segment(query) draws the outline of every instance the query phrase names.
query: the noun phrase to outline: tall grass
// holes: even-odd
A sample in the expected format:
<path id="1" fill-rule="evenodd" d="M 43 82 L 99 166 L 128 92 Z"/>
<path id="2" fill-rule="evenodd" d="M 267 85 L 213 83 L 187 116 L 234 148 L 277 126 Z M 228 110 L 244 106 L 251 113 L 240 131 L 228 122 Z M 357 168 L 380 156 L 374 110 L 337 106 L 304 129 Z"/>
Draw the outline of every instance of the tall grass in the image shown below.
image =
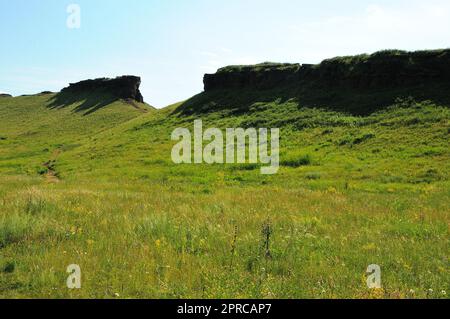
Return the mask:
<path id="1" fill-rule="evenodd" d="M 446 298 L 448 291 L 449 195 L 448 109 L 427 103 L 396 107 L 365 117 L 356 117 L 318 109 L 303 109 L 294 103 L 277 101 L 254 105 L 254 112 L 235 114 L 217 111 L 204 116 L 204 124 L 223 128 L 256 122 L 268 127 L 281 123 L 281 168 L 276 176 L 261 176 L 257 165 L 174 165 L 170 158 L 171 147 L 170 134 L 174 127 L 190 127 L 195 117 L 175 113 L 177 105 L 151 114 L 124 114 L 119 102 L 99 113 L 71 120 L 70 108 L 62 110 L 41 109 L 44 97 L 17 100 L 14 105 L 1 104 L 2 132 L 8 139 L 0 141 L 0 297 L 79 298 L 346 298 Z M 383 288 L 375 292 L 366 287 L 366 267 L 373 263 L 381 265 Z M 73 291 L 66 288 L 67 268 L 71 263 L 80 265 L 82 272 L 82 289 Z M 57 182 L 36 174 L 38 169 L 53 159 L 61 179 Z M 20 125 L 22 115 L 28 124 L 33 118 L 33 106 L 43 112 L 31 126 Z M 51 123 L 52 114 L 65 128 L 55 131 Z M 86 132 L 79 134 L 81 120 L 85 121 Z"/>

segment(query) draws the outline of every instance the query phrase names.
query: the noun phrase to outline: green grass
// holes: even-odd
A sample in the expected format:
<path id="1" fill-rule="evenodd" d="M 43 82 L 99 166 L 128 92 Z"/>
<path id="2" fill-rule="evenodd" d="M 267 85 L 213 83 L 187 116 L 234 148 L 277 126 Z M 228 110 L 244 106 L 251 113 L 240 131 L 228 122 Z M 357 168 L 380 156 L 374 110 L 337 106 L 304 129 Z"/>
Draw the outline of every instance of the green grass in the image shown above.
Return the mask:
<path id="1" fill-rule="evenodd" d="M 249 103 L 244 109 L 234 108 L 243 105 L 239 99 L 228 99 L 229 104 L 207 96 L 193 101 L 198 112 L 180 112 L 180 104 L 146 113 L 120 100 L 87 115 L 75 112 L 76 104 L 60 109 L 48 109 L 49 95 L 0 99 L 1 136 L 0 145 L 0 296 L 6 298 L 28 297 L 59 298 L 406 298 L 446 298 L 449 288 L 449 159 L 450 109 L 429 102 L 399 101 L 395 106 L 367 116 L 354 116 L 324 109 L 303 107 L 294 100 L 267 100 Z M 281 168 L 276 176 L 261 176 L 258 165 L 176 165 L 172 163 L 170 134 L 175 127 L 192 127 L 196 118 L 202 118 L 204 127 L 281 127 Z M 381 265 L 383 289 L 370 291 L 365 284 L 367 266 L 375 263 Z M 66 267 L 71 264 L 81 265 L 82 289 L 74 291 L 66 289 Z M 267 251 L 268 229 L 271 234 Z"/>

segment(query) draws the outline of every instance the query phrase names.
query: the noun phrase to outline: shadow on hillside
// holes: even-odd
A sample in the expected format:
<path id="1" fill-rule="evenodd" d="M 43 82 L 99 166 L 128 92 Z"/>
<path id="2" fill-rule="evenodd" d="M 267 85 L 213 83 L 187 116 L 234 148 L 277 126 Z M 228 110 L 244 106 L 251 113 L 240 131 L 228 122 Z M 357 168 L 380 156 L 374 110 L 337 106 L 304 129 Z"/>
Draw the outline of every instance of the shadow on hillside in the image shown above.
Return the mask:
<path id="1" fill-rule="evenodd" d="M 201 93 L 184 102 L 172 113 L 187 116 L 194 115 L 198 116 L 204 114 L 223 111 L 229 115 L 238 115 L 248 113 L 256 103 L 260 104 L 271 103 L 283 104 L 289 101 L 298 104 L 298 107 L 317 108 L 332 110 L 358 116 L 366 116 L 395 104 L 397 99 L 412 97 L 417 101 L 429 100 L 441 106 L 450 107 L 450 96 L 446 93 L 450 90 L 450 86 L 444 86 L 428 87 L 418 86 L 405 89 L 369 90 L 347 89 L 332 89 L 287 87 L 270 90 L 217 90 Z"/>
<path id="2" fill-rule="evenodd" d="M 118 100 L 118 98 L 107 94 L 89 93 L 83 93 L 77 94 L 62 92 L 60 92 L 50 99 L 47 107 L 51 109 L 61 109 L 72 105 L 76 105 L 73 112 L 79 113 L 83 113 L 85 116 L 93 113 L 114 102 Z"/>
<path id="3" fill-rule="evenodd" d="M 249 112 L 252 105 L 258 102 L 272 102 L 276 99 L 274 95 L 269 95 L 261 94 L 261 92 L 251 91 L 245 91 L 245 93 L 226 90 L 221 91 L 207 92 L 203 92 L 198 94 L 186 101 L 176 109 L 173 114 L 187 115 L 185 116 L 204 114 L 221 111 L 225 111 L 230 115 L 240 115 Z M 288 99 L 282 97 L 282 102 L 286 102 Z"/>

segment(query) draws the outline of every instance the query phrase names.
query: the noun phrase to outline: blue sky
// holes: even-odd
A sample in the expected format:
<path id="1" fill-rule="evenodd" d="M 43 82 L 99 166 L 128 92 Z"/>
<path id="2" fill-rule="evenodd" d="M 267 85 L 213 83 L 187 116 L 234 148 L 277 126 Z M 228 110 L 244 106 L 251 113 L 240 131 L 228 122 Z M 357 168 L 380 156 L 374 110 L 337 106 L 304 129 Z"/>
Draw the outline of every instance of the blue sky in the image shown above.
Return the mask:
<path id="1" fill-rule="evenodd" d="M 214 72 L 217 68 L 231 64 L 249 64 L 267 61 L 286 62 L 315 63 L 330 57 L 374 52 L 381 49 L 394 48 L 409 50 L 441 48 L 450 47 L 450 0 L 377 1 L 355 0 L 329 1 L 271 0 L 113 0 L 0 0 L 0 91 L 15 95 L 35 93 L 45 90 L 58 91 L 69 83 L 89 78 L 130 74 L 141 76 L 143 81 L 141 89 L 147 102 L 160 108 L 203 91 L 202 74 Z M 81 7 L 81 29 L 69 29 L 66 23 L 68 17 L 67 6 L 74 3 Z"/>

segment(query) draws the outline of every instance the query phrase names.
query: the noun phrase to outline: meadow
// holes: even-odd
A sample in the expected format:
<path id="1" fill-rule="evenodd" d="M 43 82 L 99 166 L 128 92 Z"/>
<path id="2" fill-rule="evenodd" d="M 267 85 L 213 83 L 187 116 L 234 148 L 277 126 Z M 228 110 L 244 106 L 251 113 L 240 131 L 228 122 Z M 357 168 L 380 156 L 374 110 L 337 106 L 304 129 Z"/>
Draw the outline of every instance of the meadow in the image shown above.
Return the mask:
<path id="1" fill-rule="evenodd" d="M 50 108 L 52 94 L 0 99 L 0 297 L 7 298 L 372 298 L 448 298 L 450 278 L 448 265 L 450 208 L 449 159 L 450 109 L 428 101 L 400 100 L 389 108 L 362 117 L 320 108 L 304 108 L 298 101 L 277 99 L 249 104 L 244 110 L 214 105 L 208 113 L 186 112 L 189 100 L 157 111 L 145 105 L 116 101 L 91 113 L 79 111 L 80 101 L 60 108 Z M 194 119 L 202 118 L 205 127 L 281 127 L 281 166 L 278 174 L 264 177 L 256 164 L 196 165 L 176 165 L 171 160 L 171 133 L 175 127 L 193 128 Z M 82 289 L 69 290 L 66 286 L 66 267 L 78 263 L 82 272 Z M 368 289 L 366 269 L 371 263 L 380 265 L 382 272 L 382 289 Z"/>

